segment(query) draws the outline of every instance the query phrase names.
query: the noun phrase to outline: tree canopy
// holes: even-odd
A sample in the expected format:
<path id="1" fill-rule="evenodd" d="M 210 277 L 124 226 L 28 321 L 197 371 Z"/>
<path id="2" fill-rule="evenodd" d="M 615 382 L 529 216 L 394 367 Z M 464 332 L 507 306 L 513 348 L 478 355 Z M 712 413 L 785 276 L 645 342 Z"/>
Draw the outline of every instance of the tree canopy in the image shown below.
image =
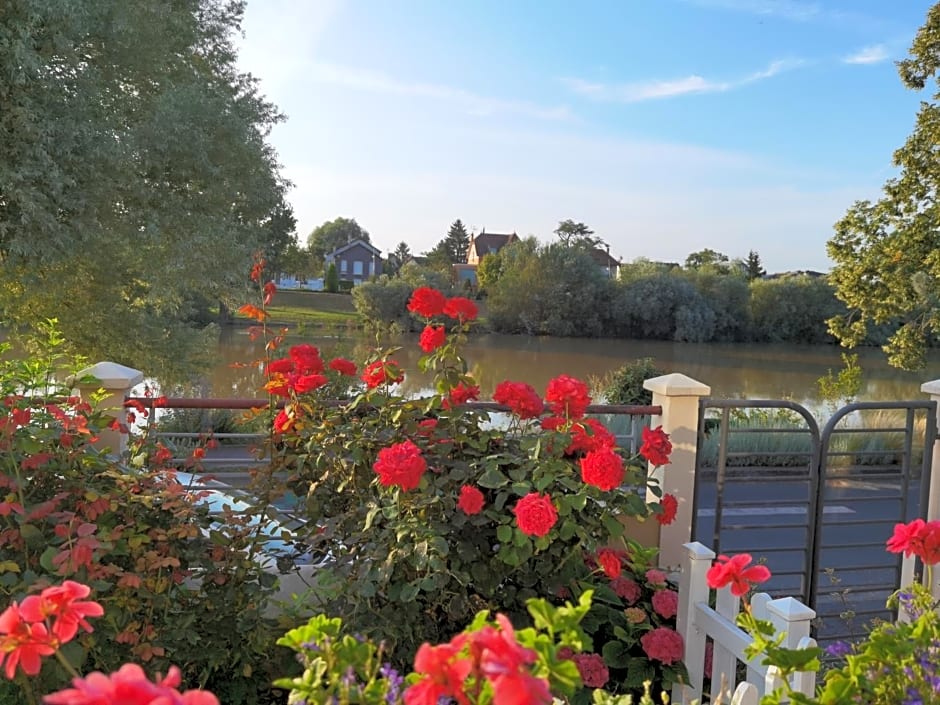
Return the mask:
<path id="1" fill-rule="evenodd" d="M 554 232 L 564 246 L 573 247 L 575 246 L 587 249 L 592 249 L 604 244 L 603 239 L 594 235 L 594 231 L 582 222 L 576 222 L 571 219 L 567 219 L 560 222 Z"/>
<path id="2" fill-rule="evenodd" d="M 315 261 L 322 263 L 324 256 L 341 246 L 358 239 L 370 242 L 369 233 L 358 224 L 355 219 L 339 217 L 331 221 L 327 221 L 314 229 L 309 235 L 307 241 L 308 250 Z"/>
<path id="3" fill-rule="evenodd" d="M 935 92 L 930 100 L 922 100 L 913 131 L 902 147 L 895 152 L 893 161 L 900 174 L 885 183 L 882 197 L 874 203 L 866 200 L 856 202 L 835 226 L 835 235 L 828 241 L 827 250 L 835 264 L 828 277 L 837 295 L 850 309 L 847 315 L 832 318 L 829 322 L 831 330 L 845 346 L 853 346 L 863 341 L 872 329 L 887 324 L 898 326 L 884 347 L 890 364 L 907 370 L 924 367 L 926 342 L 940 331 L 940 207 L 937 203 L 940 169 L 936 146 L 940 141 L 940 92 Z M 910 49 L 910 57 L 898 63 L 900 77 L 906 87 L 919 91 L 936 78 L 940 64 L 940 3 L 931 8 Z"/>
<path id="4" fill-rule="evenodd" d="M 195 300 L 230 298 L 243 284 L 252 252 L 262 248 L 282 205 L 286 186 L 266 137 L 280 114 L 258 93 L 256 80 L 238 71 L 232 39 L 239 30 L 244 3 L 225 0 L 180 0 L 171 4 L 131 0 L 98 0 L 92 3 L 59 2 L 55 0 L 6 0 L 0 4 L 0 228 L 0 316 L 13 331 L 29 331 L 37 320 L 56 317 L 62 333 L 86 355 L 119 360 L 154 372 L 170 359 L 185 364 L 197 349 L 187 320 Z"/>

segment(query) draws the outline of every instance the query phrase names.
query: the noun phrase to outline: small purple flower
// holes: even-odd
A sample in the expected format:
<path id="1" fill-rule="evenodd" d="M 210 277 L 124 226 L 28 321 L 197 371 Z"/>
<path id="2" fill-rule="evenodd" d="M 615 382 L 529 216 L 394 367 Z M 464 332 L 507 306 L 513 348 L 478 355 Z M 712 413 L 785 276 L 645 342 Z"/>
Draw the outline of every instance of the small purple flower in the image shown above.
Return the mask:
<path id="1" fill-rule="evenodd" d="M 386 679 L 388 686 L 388 690 L 384 700 L 390 705 L 394 705 L 397 701 L 401 692 L 401 687 L 404 682 L 404 677 L 399 674 L 397 670 L 392 667 L 389 663 L 384 663 L 378 672 Z"/>
<path id="2" fill-rule="evenodd" d="M 841 658 L 852 652 L 852 645 L 846 641 L 836 641 L 825 648 L 825 652 L 828 656 Z"/>

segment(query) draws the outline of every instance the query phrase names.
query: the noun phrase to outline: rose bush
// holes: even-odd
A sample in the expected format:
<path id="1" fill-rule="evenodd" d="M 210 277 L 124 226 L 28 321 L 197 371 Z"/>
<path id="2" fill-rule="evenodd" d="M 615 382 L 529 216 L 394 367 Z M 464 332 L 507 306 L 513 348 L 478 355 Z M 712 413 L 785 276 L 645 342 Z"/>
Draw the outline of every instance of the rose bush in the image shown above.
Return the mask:
<path id="1" fill-rule="evenodd" d="M 287 485 L 299 498 L 310 529 L 304 540 L 328 560 L 311 588 L 310 601 L 358 633 L 386 641 L 396 654 L 413 654 L 422 642 L 446 642 L 481 610 L 505 613 L 510 620 L 525 619 L 527 599 L 583 592 L 593 576 L 589 559 L 607 545 L 628 552 L 630 565 L 649 556 L 629 540 L 628 521 L 655 517 L 665 523 L 675 516 L 674 502 L 646 503 L 647 460 L 668 463 L 669 441 L 661 429 L 645 430 L 641 455 L 628 456 L 617 445 L 616 438 L 597 420 L 585 416 L 592 399 L 584 382 L 564 375 L 550 381 L 543 400 L 529 385 L 511 381 L 500 383 L 494 398 L 508 408 L 508 424 L 496 425 L 488 412 L 472 405 L 480 391 L 459 351 L 478 313 L 474 302 L 425 287 L 415 291 L 407 307 L 423 321 L 421 370 L 434 374 L 435 393 L 425 398 L 405 398 L 396 390 L 405 373 L 394 361 L 395 350 L 379 350 L 364 365 L 363 383 L 345 404 L 324 404 L 323 389 L 307 391 L 289 377 L 267 388 L 283 396 L 286 403 L 276 422 L 277 442 L 272 448 L 275 469 L 287 473 Z M 605 634 L 597 652 L 617 674 L 636 659 L 650 660 L 636 651 L 643 631 L 653 631 L 666 623 L 649 601 L 657 588 L 645 583 L 647 615 L 620 634 Z M 682 671 L 677 658 L 664 658 L 659 666 L 645 671 L 666 682 Z M 266 366 L 270 379 L 283 374 L 276 359 Z M 606 592 L 614 603 L 620 599 L 610 587 Z M 624 638 L 621 650 L 607 644 Z"/>

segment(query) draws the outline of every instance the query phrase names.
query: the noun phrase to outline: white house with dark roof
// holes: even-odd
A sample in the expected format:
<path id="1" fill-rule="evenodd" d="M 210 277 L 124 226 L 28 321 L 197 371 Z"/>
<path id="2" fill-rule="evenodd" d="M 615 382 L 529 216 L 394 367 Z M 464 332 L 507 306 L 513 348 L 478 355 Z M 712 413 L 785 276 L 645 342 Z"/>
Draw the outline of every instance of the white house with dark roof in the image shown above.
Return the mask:
<path id="1" fill-rule="evenodd" d="M 355 286 L 372 277 L 382 274 L 382 254 L 380 250 L 365 240 L 357 239 L 340 247 L 325 255 L 324 260 L 325 268 L 328 268 L 331 263 L 335 265 L 340 280 L 352 281 Z"/>

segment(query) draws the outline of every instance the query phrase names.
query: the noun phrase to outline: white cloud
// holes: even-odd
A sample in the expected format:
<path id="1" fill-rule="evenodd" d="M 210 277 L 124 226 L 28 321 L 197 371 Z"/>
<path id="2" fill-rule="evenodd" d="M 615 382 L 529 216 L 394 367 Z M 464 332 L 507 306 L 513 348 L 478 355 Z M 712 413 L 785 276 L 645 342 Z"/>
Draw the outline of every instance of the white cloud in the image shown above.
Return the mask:
<path id="1" fill-rule="evenodd" d="M 597 83 L 575 78 L 566 78 L 561 81 L 576 93 L 592 99 L 609 102 L 631 103 L 675 97 L 684 95 L 726 92 L 753 83 L 773 77 L 785 71 L 793 69 L 806 64 L 801 60 L 779 60 L 773 62 L 766 68 L 734 80 L 719 81 L 707 79 L 696 74 L 681 78 L 668 80 L 614 84 Z"/>
<path id="2" fill-rule="evenodd" d="M 842 62 L 848 64 L 865 65 L 879 63 L 888 59 L 890 55 L 886 47 L 882 44 L 866 47 L 854 53 L 843 58 Z"/>
<path id="3" fill-rule="evenodd" d="M 318 62 L 308 66 L 307 76 L 314 81 L 374 93 L 432 99 L 462 106 L 467 113 L 476 115 L 509 114 L 521 115 L 542 120 L 570 120 L 573 116 L 567 106 L 544 106 L 526 101 L 500 99 L 481 95 L 460 88 L 438 84 L 401 80 L 378 71 L 362 69 L 328 63 Z"/>

